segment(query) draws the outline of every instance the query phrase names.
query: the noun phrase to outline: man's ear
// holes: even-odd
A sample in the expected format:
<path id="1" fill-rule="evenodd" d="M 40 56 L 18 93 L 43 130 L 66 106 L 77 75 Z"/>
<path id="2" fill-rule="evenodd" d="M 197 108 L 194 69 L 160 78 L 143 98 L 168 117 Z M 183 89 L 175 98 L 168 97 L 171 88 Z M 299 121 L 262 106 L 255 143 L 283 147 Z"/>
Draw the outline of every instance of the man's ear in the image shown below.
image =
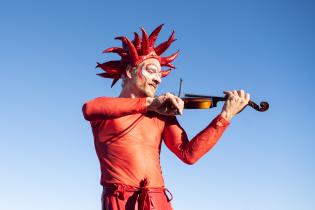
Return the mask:
<path id="1" fill-rule="evenodd" d="M 126 77 L 130 79 L 132 78 L 132 74 L 133 68 L 130 66 L 129 65 L 126 69 Z"/>

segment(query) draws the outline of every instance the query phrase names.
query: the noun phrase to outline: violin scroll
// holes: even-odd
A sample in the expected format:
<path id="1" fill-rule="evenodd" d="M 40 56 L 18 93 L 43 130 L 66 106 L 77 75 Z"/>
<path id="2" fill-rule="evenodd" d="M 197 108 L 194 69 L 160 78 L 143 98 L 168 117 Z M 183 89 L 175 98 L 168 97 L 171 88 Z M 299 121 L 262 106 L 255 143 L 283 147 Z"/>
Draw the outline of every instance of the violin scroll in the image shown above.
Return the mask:
<path id="1" fill-rule="evenodd" d="M 258 105 L 254 102 L 250 100 L 248 103 L 249 107 L 250 106 L 256 110 L 260 112 L 264 112 L 268 110 L 269 108 L 269 103 L 264 101 L 260 102 L 260 106 Z"/>

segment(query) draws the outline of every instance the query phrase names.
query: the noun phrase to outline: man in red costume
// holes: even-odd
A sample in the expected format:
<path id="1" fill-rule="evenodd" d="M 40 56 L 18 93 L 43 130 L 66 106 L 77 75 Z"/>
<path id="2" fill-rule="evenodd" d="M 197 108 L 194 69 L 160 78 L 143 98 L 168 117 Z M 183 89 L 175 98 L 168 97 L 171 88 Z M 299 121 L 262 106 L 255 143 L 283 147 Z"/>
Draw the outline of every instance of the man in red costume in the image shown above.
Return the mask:
<path id="1" fill-rule="evenodd" d="M 103 52 L 112 52 L 121 55 L 121 60 L 105 62 L 96 66 L 106 71 L 99 76 L 113 79 L 112 87 L 120 79 L 122 79 L 122 90 L 118 98 L 100 97 L 85 103 L 83 107 L 83 113 L 86 120 L 90 121 L 94 137 L 94 141 L 101 168 L 101 185 L 103 186 L 102 205 L 102 210 L 171 210 L 171 195 L 165 187 L 160 164 L 160 154 L 162 139 L 166 145 L 179 159 L 188 164 L 193 164 L 213 147 L 226 129 L 232 117 L 245 107 L 249 100 L 249 95 L 243 91 L 225 91 L 228 97 L 220 114 L 204 129 L 193 138 L 189 140 L 185 132 L 178 122 L 175 115 L 182 114 L 184 103 L 180 98 L 169 93 L 155 96 L 156 89 L 161 82 L 161 78 L 167 76 L 171 70 L 161 70 L 161 66 L 175 67 L 170 63 L 176 58 L 179 52 L 167 57 L 159 57 L 170 45 L 174 40 L 174 31 L 168 40 L 155 47 L 155 42 L 163 25 L 159 25 L 149 36 L 142 27 L 142 39 L 136 32 L 133 42 L 125 37 L 116 37 L 121 40 L 123 46 L 108 48 Z"/>

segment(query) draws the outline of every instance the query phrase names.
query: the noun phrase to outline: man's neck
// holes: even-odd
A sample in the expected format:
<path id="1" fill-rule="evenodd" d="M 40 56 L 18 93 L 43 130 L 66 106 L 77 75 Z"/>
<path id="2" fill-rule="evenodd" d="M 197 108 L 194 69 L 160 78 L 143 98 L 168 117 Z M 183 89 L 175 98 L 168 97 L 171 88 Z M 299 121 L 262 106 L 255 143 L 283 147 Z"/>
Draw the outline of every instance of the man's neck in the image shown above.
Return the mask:
<path id="1" fill-rule="evenodd" d="M 121 98 L 138 98 L 136 94 L 132 93 L 127 93 L 121 92 L 119 96 Z"/>
<path id="2" fill-rule="evenodd" d="M 118 96 L 121 98 L 134 98 L 147 97 L 145 96 L 140 95 L 142 94 L 135 92 L 137 91 L 134 91 L 127 87 L 124 87 L 121 91 L 120 95 Z"/>

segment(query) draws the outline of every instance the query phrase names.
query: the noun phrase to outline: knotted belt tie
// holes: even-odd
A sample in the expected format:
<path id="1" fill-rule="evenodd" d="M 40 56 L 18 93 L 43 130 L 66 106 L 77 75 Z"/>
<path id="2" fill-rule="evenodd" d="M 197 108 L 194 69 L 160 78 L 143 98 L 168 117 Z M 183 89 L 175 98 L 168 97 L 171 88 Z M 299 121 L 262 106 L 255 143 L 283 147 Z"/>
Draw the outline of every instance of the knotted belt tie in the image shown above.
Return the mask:
<path id="1" fill-rule="evenodd" d="M 105 184 L 104 187 L 105 191 L 106 189 L 106 194 L 110 194 L 115 196 L 122 200 L 125 200 L 125 192 L 132 192 L 137 193 L 138 197 L 138 210 L 150 210 L 151 203 L 151 199 L 149 195 L 149 193 L 160 192 L 164 192 L 166 196 L 168 201 L 170 201 L 174 198 L 170 192 L 167 188 L 161 187 L 147 187 L 148 185 L 148 181 L 149 180 L 145 179 L 141 182 L 140 187 L 135 187 L 127 185 L 119 184 Z"/>

